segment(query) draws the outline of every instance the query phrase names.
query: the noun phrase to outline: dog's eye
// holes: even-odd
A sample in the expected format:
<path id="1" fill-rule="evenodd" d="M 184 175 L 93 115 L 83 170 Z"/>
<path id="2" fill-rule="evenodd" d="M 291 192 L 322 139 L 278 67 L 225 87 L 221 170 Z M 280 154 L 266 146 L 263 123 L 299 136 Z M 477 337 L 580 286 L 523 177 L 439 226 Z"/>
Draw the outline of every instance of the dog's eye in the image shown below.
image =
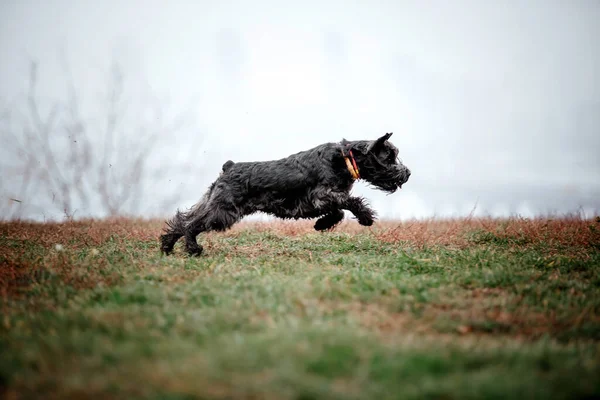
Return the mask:
<path id="1" fill-rule="evenodd" d="M 378 157 L 382 159 L 387 159 L 392 153 L 389 149 L 385 148 L 378 153 Z"/>

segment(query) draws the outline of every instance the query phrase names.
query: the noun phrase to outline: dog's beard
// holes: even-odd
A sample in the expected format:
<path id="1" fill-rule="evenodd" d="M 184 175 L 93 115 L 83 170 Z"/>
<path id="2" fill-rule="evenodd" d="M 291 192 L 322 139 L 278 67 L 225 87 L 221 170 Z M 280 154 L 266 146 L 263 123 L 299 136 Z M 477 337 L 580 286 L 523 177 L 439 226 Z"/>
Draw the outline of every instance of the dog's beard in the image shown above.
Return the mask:
<path id="1" fill-rule="evenodd" d="M 368 183 L 376 189 L 381 190 L 390 194 L 395 193 L 405 183 L 407 179 L 402 172 L 402 171 L 394 167 L 395 168 L 388 168 L 385 170 L 373 170 L 366 174 L 365 179 Z"/>

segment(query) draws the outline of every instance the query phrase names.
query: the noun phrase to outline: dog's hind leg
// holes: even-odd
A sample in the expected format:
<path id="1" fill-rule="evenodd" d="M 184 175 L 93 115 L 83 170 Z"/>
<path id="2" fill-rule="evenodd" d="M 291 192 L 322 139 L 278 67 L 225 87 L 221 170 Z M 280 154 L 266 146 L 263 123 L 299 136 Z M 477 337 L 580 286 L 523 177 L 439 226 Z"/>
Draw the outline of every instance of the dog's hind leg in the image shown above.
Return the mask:
<path id="1" fill-rule="evenodd" d="M 334 227 L 343 220 L 344 216 L 344 212 L 341 210 L 335 210 L 319 218 L 314 225 L 314 229 L 318 231 L 322 231 L 330 229 Z"/>
<path id="2" fill-rule="evenodd" d="M 174 218 L 167 222 L 167 229 L 165 229 L 165 233 L 160 236 L 160 248 L 163 253 L 167 255 L 171 254 L 173 250 L 175 244 L 180 238 L 184 236 L 184 227 L 183 225 L 184 221 L 184 217 L 181 212 L 177 212 Z"/>
<path id="3" fill-rule="evenodd" d="M 197 243 L 196 238 L 198 234 L 207 230 L 204 221 L 203 217 L 198 217 L 191 221 L 189 225 L 185 231 L 184 237 L 186 250 L 190 256 L 200 256 L 203 250 L 203 247 Z"/>
<path id="4" fill-rule="evenodd" d="M 167 255 L 169 255 L 172 253 L 175 243 L 184 235 L 177 233 L 166 233 L 160 236 L 160 248 L 163 253 Z"/>
<path id="5" fill-rule="evenodd" d="M 191 231 L 185 234 L 185 244 L 186 250 L 190 256 L 200 256 L 203 250 L 203 247 L 197 243 L 196 238 L 197 234 L 195 234 Z"/>
<path id="6" fill-rule="evenodd" d="M 207 207 L 209 211 L 198 217 L 194 220 L 192 220 L 184 236 L 185 238 L 186 249 L 190 256 L 199 256 L 203 250 L 202 246 L 197 243 L 196 239 L 197 235 L 203 232 L 214 231 L 224 231 L 228 229 L 244 216 L 233 208 L 229 209 Z"/>

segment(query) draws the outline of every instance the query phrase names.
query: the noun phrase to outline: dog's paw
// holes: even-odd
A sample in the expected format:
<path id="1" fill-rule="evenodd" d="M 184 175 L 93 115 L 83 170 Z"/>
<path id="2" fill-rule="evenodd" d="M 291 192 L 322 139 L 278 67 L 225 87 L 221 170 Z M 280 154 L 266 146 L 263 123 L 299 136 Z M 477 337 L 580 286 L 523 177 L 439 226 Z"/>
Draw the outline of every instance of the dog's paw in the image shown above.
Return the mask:
<path id="1" fill-rule="evenodd" d="M 374 222 L 374 219 L 371 217 L 359 217 L 358 220 L 359 224 L 365 226 L 372 226 Z"/>
<path id="2" fill-rule="evenodd" d="M 318 219 L 314 225 L 314 229 L 318 231 L 332 230 L 336 226 L 342 221 L 344 217 L 344 213 L 342 210 L 338 210 L 325 215 Z"/>
<path id="3" fill-rule="evenodd" d="M 331 228 L 331 224 L 327 221 L 322 219 L 318 219 L 320 220 L 317 220 L 314 226 L 314 229 L 317 231 L 324 231 L 330 228 Z"/>
<path id="4" fill-rule="evenodd" d="M 374 213 L 369 210 L 368 210 L 361 213 L 356 216 L 359 224 L 365 226 L 372 226 L 374 222 L 375 218 L 375 217 Z"/>
<path id="5" fill-rule="evenodd" d="M 203 247 L 200 245 L 195 245 L 197 246 L 191 245 L 187 245 L 187 252 L 190 257 L 198 257 L 202 254 L 203 250 Z"/>
<path id="6" fill-rule="evenodd" d="M 338 225 L 340 221 L 334 221 L 328 220 L 320 219 L 315 223 L 314 228 L 317 231 L 323 231 L 332 230 Z"/>
<path id="7" fill-rule="evenodd" d="M 191 257 L 198 257 L 202 254 L 203 250 L 200 246 L 199 248 L 191 250 L 188 250 L 188 255 Z"/>

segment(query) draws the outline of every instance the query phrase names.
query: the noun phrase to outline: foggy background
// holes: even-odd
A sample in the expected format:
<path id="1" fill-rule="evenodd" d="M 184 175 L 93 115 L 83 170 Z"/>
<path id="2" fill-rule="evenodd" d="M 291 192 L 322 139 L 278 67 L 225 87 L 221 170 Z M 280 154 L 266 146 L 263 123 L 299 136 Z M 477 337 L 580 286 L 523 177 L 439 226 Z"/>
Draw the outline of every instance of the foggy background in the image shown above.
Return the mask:
<path id="1" fill-rule="evenodd" d="M 590 216 L 600 208 L 600 1 L 591 1 L 340 1 L 86 1 L 0 0 L 0 41 L 1 217 L 46 220 L 71 215 L 100 217 L 119 214 L 169 216 L 178 208 L 187 208 L 200 198 L 226 160 L 249 161 L 277 159 L 328 141 L 373 139 L 389 131 L 404 163 L 412 170 L 411 178 L 401 191 L 389 196 L 358 183 L 353 192 L 367 197 L 383 218 L 477 215 L 507 216 L 515 213 L 527 216 L 583 210 Z M 152 140 L 152 150 L 139 150 Z M 63 181 L 53 179 L 55 169 Z"/>

